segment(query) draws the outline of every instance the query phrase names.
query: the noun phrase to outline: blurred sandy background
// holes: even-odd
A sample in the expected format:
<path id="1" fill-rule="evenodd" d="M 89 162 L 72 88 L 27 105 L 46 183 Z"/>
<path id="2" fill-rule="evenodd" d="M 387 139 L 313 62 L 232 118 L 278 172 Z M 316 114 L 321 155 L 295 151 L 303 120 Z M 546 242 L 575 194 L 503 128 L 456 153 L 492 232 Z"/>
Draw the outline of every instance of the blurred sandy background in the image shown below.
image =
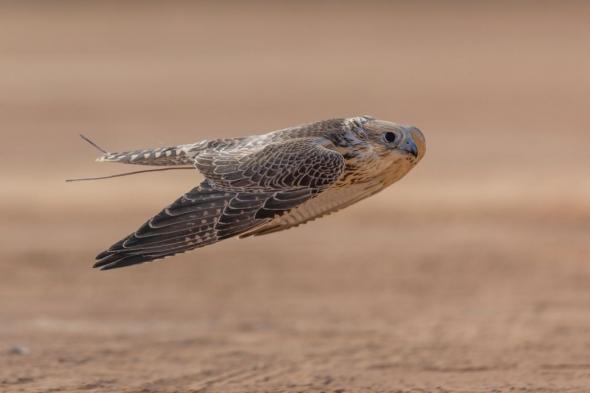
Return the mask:
<path id="1" fill-rule="evenodd" d="M 275 3 L 65 2 L 3 2 L 0 6 L 0 206 L 2 237 L 0 252 L 0 391 L 5 392 L 502 392 L 506 391 L 583 392 L 590 391 L 590 23 L 590 7 L 583 2 L 535 2 L 486 4 L 462 2 L 374 3 L 335 2 Z M 90 269 L 94 255 L 129 232 L 202 179 L 196 172 L 160 173 L 92 183 L 64 184 L 66 178 L 122 172 L 130 167 L 93 163 L 97 152 L 77 138 L 83 132 L 111 151 L 193 142 L 203 138 L 245 135 L 327 118 L 364 114 L 421 127 L 428 140 L 428 155 L 408 177 L 379 195 L 340 213 L 296 229 L 266 237 L 225 242 L 161 262 L 106 273 Z"/>

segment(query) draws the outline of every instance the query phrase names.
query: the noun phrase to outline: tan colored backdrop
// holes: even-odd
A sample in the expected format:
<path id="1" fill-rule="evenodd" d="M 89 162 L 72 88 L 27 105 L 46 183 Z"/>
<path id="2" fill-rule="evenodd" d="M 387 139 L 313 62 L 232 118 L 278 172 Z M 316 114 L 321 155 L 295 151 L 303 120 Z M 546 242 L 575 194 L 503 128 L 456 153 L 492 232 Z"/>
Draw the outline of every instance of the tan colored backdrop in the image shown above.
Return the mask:
<path id="1" fill-rule="evenodd" d="M 581 2 L 479 4 L 464 2 L 310 2 L 299 3 L 65 2 L 7 2 L 0 5 L 0 231 L 0 390 L 29 392 L 90 390 L 108 392 L 238 391 L 418 391 L 414 389 L 470 392 L 512 388 L 581 391 L 588 387 L 590 308 L 590 118 L 590 7 Z M 246 135 L 321 119 L 364 114 L 417 126 L 427 136 L 428 155 L 408 177 L 381 194 L 333 216 L 284 233 L 241 241 L 233 240 L 157 263 L 106 273 L 90 270 L 93 257 L 202 179 L 196 172 L 164 173 L 92 183 L 64 184 L 64 178 L 116 173 L 129 167 L 93 163 L 96 153 L 76 136 L 82 132 L 112 151 L 198 141 L 203 138 Z"/>

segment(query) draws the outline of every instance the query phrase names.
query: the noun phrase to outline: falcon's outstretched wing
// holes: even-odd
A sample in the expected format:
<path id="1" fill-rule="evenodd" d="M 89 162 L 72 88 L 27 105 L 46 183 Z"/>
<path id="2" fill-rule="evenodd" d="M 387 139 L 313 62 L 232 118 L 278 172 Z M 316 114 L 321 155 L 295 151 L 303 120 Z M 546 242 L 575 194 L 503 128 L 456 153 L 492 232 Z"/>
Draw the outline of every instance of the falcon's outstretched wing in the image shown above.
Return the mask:
<path id="1" fill-rule="evenodd" d="M 282 142 L 271 143 L 254 153 L 250 153 L 248 149 L 226 150 L 206 150 L 197 156 L 195 162 L 197 169 L 220 188 L 232 190 L 265 191 L 280 191 L 301 188 L 309 188 L 315 190 L 319 190 L 332 183 L 340 177 L 345 165 L 343 156 L 338 152 L 328 149 L 320 144 L 322 140 L 318 138 L 300 138 Z"/>
<path id="2" fill-rule="evenodd" d="M 271 221 L 279 214 L 290 210 L 317 195 L 338 179 L 343 172 L 345 164 L 342 155 L 319 144 L 317 139 L 302 139 L 271 144 L 251 155 L 225 153 L 216 155 L 212 152 L 206 154 L 197 161 L 197 166 L 208 179 L 152 218 L 132 234 L 97 256 L 96 268 L 109 269 L 127 266 L 162 258 L 211 244 L 246 232 Z"/>
<path id="3" fill-rule="evenodd" d="M 307 200 L 281 215 L 276 217 L 271 221 L 260 226 L 258 226 L 247 232 L 240 234 L 240 238 L 252 236 L 259 236 L 277 232 L 295 227 L 345 208 L 382 190 L 385 186 L 382 182 L 375 180 L 364 183 L 360 183 L 344 187 L 330 188 L 321 193 L 314 198 Z"/>

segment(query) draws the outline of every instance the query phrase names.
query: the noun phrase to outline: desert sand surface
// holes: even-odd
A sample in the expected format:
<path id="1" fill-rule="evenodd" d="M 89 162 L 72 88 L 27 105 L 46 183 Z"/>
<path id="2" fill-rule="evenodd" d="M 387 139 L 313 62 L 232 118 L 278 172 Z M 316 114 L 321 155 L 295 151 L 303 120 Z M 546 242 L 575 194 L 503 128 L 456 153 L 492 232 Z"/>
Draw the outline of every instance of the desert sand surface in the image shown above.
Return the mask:
<path id="1" fill-rule="evenodd" d="M 590 6 L 583 2 L 535 2 L 486 4 L 462 2 L 373 3 L 333 2 L 276 3 L 64 2 L 5 2 L 0 5 L 0 217 L 0 392 L 124 392 L 128 393 L 243 392 L 590 392 L 590 23 Z M 299 228 L 264 237 L 227 241 L 159 262 L 104 273 L 91 268 L 93 257 L 202 180 L 198 173 L 187 171 L 156 173 L 90 183 L 64 183 L 66 178 L 119 173 L 130 167 L 94 163 L 97 152 L 77 137 L 82 132 L 112 151 L 193 142 L 200 139 L 254 134 L 321 119 L 364 114 L 415 125 L 427 136 L 428 150 L 424 160 L 404 179 L 383 192 L 348 209 Z"/>

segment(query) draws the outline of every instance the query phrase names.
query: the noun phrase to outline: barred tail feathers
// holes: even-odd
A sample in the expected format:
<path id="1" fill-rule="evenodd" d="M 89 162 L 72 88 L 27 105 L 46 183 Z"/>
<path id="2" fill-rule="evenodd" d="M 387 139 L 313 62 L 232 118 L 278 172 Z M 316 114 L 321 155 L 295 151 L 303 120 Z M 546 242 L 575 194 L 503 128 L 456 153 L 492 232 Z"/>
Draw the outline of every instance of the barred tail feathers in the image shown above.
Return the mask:
<path id="1" fill-rule="evenodd" d="M 114 162 L 128 164 L 156 166 L 166 166 L 189 165 L 193 165 L 197 152 L 202 146 L 206 144 L 206 141 L 194 144 L 188 144 L 166 147 L 121 152 L 107 153 L 97 159 L 98 162 Z"/>

